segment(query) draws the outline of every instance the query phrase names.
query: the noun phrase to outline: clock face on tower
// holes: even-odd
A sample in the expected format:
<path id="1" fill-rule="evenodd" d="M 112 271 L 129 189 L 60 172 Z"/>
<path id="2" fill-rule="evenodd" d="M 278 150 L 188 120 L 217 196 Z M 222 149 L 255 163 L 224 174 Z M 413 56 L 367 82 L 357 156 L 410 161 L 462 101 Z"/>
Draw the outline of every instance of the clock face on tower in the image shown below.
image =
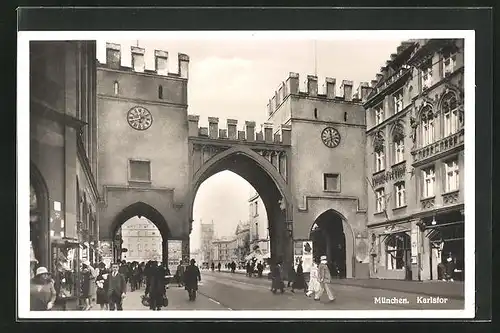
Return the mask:
<path id="1" fill-rule="evenodd" d="M 151 113 L 143 107 L 137 106 L 128 111 L 127 116 L 127 121 L 131 127 L 137 130 L 145 130 L 149 128 L 152 124 L 153 120 Z"/>
<path id="2" fill-rule="evenodd" d="M 328 127 L 323 130 L 321 134 L 321 138 L 323 142 L 326 146 L 330 148 L 334 148 L 338 146 L 340 142 L 341 138 L 339 133 L 335 128 L 331 127 Z"/>

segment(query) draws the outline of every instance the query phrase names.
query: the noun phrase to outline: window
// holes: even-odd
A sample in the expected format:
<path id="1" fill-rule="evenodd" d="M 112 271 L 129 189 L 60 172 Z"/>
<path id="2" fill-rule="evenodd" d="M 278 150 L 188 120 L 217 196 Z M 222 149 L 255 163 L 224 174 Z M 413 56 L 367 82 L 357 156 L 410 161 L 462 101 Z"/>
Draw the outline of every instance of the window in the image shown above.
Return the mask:
<path id="1" fill-rule="evenodd" d="M 386 255 L 387 261 L 386 265 L 388 270 L 392 270 L 405 269 L 405 266 L 409 264 L 409 259 L 411 255 L 411 250 L 410 237 L 405 233 L 401 233 L 388 236 L 385 243 L 386 245 Z"/>
<path id="2" fill-rule="evenodd" d="M 375 167 L 375 172 L 377 172 L 381 171 L 385 169 L 385 155 L 383 149 L 382 151 L 376 152 L 375 155 L 376 164 Z"/>
<path id="3" fill-rule="evenodd" d="M 324 191 L 332 191 L 339 192 L 340 190 L 339 174 L 324 174 Z"/>
<path id="4" fill-rule="evenodd" d="M 150 182 L 151 180 L 150 169 L 150 162 L 148 161 L 131 160 L 129 161 L 130 169 L 130 181 Z"/>
<path id="5" fill-rule="evenodd" d="M 444 137 L 448 136 L 457 132 L 458 128 L 460 127 L 459 120 L 457 102 L 456 97 L 452 94 L 448 94 L 444 99 L 442 105 L 442 109 L 444 120 Z"/>
<path id="6" fill-rule="evenodd" d="M 403 89 L 401 89 L 395 93 L 394 94 L 393 96 L 394 100 L 395 113 L 402 111 L 403 107 Z"/>
<path id="7" fill-rule="evenodd" d="M 394 157 L 394 160 L 395 164 L 399 163 L 403 161 L 404 161 L 404 140 L 402 139 L 400 139 L 394 142 L 395 159 Z"/>
<path id="8" fill-rule="evenodd" d="M 459 171 L 458 162 L 457 160 L 453 160 L 445 163 L 445 170 L 446 174 L 445 181 L 445 191 L 448 192 L 454 191 L 459 189 Z"/>
<path id="9" fill-rule="evenodd" d="M 423 170 L 424 181 L 423 192 L 423 197 L 426 198 L 432 197 L 436 194 L 434 194 L 435 180 L 435 172 L 434 167 L 432 167 Z"/>
<path id="10" fill-rule="evenodd" d="M 258 202 L 255 202 L 254 212 L 254 216 L 258 216 Z"/>
<path id="11" fill-rule="evenodd" d="M 446 78 L 449 75 L 454 71 L 456 62 L 456 54 L 452 53 L 450 52 L 452 51 L 446 51 L 444 52 L 443 53 L 443 74 Z"/>
<path id="12" fill-rule="evenodd" d="M 160 85 L 159 84 L 158 91 L 158 97 L 159 99 L 163 99 L 163 87 Z"/>
<path id="13" fill-rule="evenodd" d="M 405 184 L 404 182 L 400 182 L 400 183 L 395 184 L 396 206 L 396 208 L 402 207 L 406 205 L 405 188 Z"/>
<path id="14" fill-rule="evenodd" d="M 430 88 L 432 84 L 432 59 L 429 59 L 422 68 L 421 70 L 422 86 L 422 90 L 424 90 Z"/>
<path id="15" fill-rule="evenodd" d="M 141 244 L 137 244 L 137 248 L 140 253 L 141 249 L 142 251 Z"/>
<path id="16" fill-rule="evenodd" d="M 434 116 L 431 111 L 427 111 L 422 117 L 422 142 L 423 146 L 429 145 L 429 144 L 433 143 L 435 139 L 435 135 Z"/>
<path id="17" fill-rule="evenodd" d="M 383 212 L 385 209 L 385 193 L 384 188 L 381 188 L 375 191 L 376 197 L 376 212 Z"/>
<path id="18" fill-rule="evenodd" d="M 119 93 L 119 85 L 117 81 L 115 81 L 113 85 L 113 87 L 114 95 L 118 95 Z"/>
<path id="19" fill-rule="evenodd" d="M 381 102 L 379 105 L 375 107 L 375 124 L 377 125 L 384 121 L 384 114 L 383 105 Z"/>

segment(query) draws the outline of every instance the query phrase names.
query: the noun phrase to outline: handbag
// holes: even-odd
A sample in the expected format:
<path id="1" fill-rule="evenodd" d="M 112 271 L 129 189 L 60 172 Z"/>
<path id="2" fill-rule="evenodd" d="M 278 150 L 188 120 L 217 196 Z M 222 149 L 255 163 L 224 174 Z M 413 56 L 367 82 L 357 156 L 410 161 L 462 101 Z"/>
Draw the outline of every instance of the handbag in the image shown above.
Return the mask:
<path id="1" fill-rule="evenodd" d="M 163 306 L 166 307 L 167 307 L 169 302 L 167 297 L 165 294 L 163 297 Z"/>

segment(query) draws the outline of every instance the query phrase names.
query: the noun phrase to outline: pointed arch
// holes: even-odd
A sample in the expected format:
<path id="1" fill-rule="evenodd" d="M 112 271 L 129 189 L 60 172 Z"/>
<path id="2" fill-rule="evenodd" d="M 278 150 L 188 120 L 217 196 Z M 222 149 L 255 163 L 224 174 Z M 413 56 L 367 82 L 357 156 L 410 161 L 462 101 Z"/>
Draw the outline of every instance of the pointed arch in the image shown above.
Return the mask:
<path id="1" fill-rule="evenodd" d="M 35 254 L 37 257 L 39 266 L 50 267 L 50 226 L 49 221 L 50 215 L 50 198 L 48 186 L 42 174 L 33 162 L 30 160 L 30 186 L 32 186 L 36 196 L 37 204 L 36 210 L 30 213 L 38 214 L 38 220 L 37 227 L 35 232 L 38 233 L 38 243 L 36 247 Z M 31 231 L 31 225 L 30 227 L 30 233 Z"/>
<path id="2" fill-rule="evenodd" d="M 384 132 L 380 130 L 381 131 L 377 131 L 374 135 L 372 143 L 374 150 L 377 153 L 383 151 L 385 148 L 385 137 Z"/>
<path id="3" fill-rule="evenodd" d="M 400 120 L 397 120 L 391 127 L 389 132 L 390 134 L 390 138 L 391 138 L 393 142 L 398 141 L 404 139 L 405 135 L 405 125 L 404 121 Z"/>

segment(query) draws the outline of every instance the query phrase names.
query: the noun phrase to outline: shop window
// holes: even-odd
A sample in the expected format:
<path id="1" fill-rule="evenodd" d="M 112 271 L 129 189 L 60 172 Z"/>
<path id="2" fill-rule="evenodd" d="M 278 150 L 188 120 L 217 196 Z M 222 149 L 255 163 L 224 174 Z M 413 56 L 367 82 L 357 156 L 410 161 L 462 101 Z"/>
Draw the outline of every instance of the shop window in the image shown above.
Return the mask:
<path id="1" fill-rule="evenodd" d="M 130 172 L 129 177 L 129 181 L 146 182 L 151 182 L 150 163 L 149 161 L 132 160 L 129 160 L 129 168 Z"/>
<path id="2" fill-rule="evenodd" d="M 339 174 L 324 174 L 324 191 L 340 192 L 340 178 Z"/>
<path id="3" fill-rule="evenodd" d="M 396 184 L 395 183 L 396 208 L 402 207 L 406 205 L 405 182 L 401 182 Z"/>
<path id="4" fill-rule="evenodd" d="M 384 188 L 380 188 L 375 191 L 376 201 L 376 212 L 383 212 L 385 209 L 385 192 Z"/>
<path id="5" fill-rule="evenodd" d="M 444 97 L 442 104 L 442 110 L 444 126 L 444 135 L 445 137 L 453 134 L 457 132 L 460 126 L 459 122 L 459 118 L 457 102 L 456 98 L 453 94 L 449 94 Z"/>
<path id="6" fill-rule="evenodd" d="M 446 162 L 445 163 L 445 170 L 446 174 L 445 181 L 445 192 L 451 192 L 459 189 L 459 170 L 458 161 L 457 159 Z"/>
<path id="7" fill-rule="evenodd" d="M 386 266 L 388 270 L 396 270 L 405 269 L 406 265 L 409 264 L 408 259 L 410 256 L 411 246 L 410 241 L 410 237 L 405 233 L 399 233 L 397 234 L 393 234 L 388 236 L 385 242 L 386 248 L 386 257 L 387 261 Z"/>
<path id="8" fill-rule="evenodd" d="M 58 243 L 52 245 L 52 258 L 53 262 L 52 273 L 52 277 L 54 281 L 54 286 L 56 290 L 58 300 L 67 299 L 73 297 L 78 296 L 78 292 L 79 282 L 77 264 L 78 266 L 78 244 L 63 243 L 63 244 Z"/>
<path id="9" fill-rule="evenodd" d="M 435 194 L 435 172 L 434 167 L 429 167 L 431 168 L 424 169 L 423 172 L 423 177 L 424 181 L 423 188 L 423 194 L 422 194 L 424 198 L 429 198 L 434 196 Z"/>
<path id="10" fill-rule="evenodd" d="M 403 110 L 403 89 L 401 89 L 399 90 L 393 94 L 394 103 L 394 107 L 395 113 L 397 113 Z"/>

